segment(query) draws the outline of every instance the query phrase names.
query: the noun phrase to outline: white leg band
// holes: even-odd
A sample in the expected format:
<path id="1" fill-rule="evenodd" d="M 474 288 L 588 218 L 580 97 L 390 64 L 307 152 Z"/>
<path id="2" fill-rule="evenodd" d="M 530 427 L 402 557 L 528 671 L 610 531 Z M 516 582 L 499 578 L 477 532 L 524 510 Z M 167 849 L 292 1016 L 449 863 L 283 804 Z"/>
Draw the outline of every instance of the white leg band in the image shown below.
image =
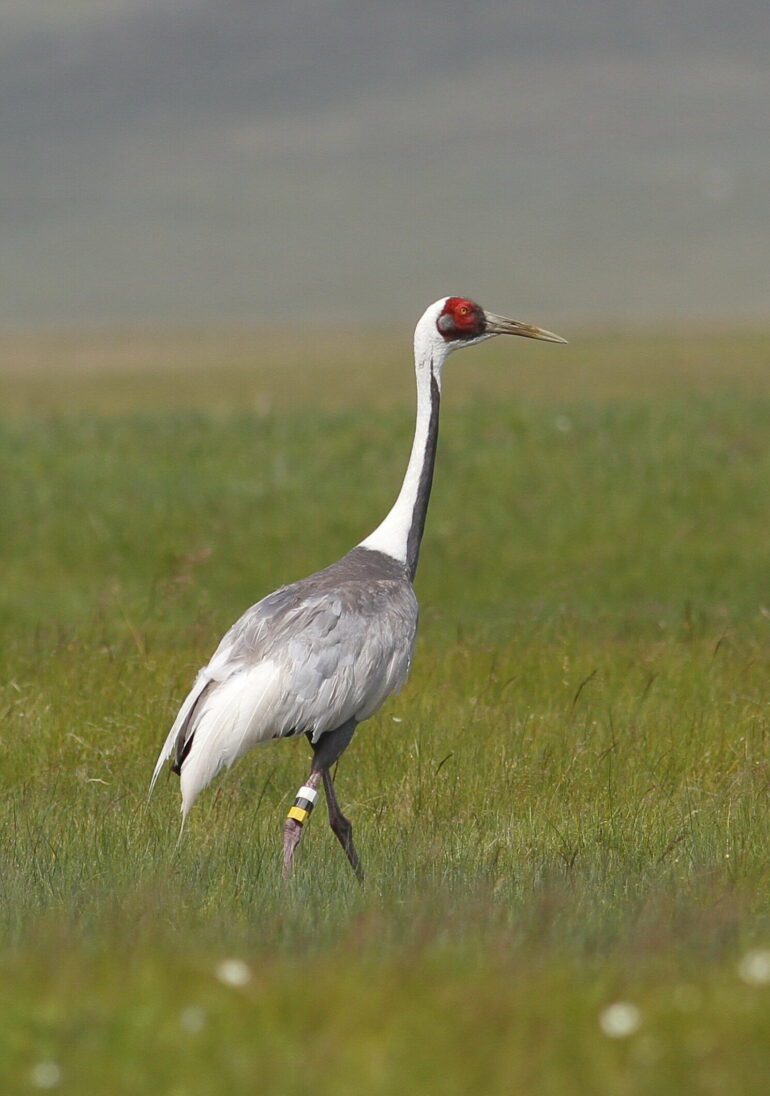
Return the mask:
<path id="1" fill-rule="evenodd" d="M 317 790 L 308 786 L 301 786 L 296 795 L 296 798 L 302 798 L 313 804 L 317 801 L 318 794 Z"/>

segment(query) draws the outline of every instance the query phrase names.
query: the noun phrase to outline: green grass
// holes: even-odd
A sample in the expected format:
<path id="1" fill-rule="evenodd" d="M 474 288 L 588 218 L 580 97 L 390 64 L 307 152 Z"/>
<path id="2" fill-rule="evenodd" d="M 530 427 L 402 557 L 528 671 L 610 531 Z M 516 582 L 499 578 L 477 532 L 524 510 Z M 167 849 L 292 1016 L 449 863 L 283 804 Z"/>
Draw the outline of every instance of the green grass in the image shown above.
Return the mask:
<path id="1" fill-rule="evenodd" d="M 770 338 L 757 333 L 579 335 L 569 348 L 498 343 L 449 361 L 437 478 L 417 585 L 423 611 L 415 666 L 405 691 L 359 731 L 339 766 L 338 784 L 369 878 L 360 890 L 319 811 L 304 837 L 291 887 L 278 878 L 281 821 L 309 763 L 306 743 L 291 741 L 253 753 L 200 799 L 177 851 L 178 789 L 172 776 L 146 805 L 146 785 L 161 741 L 192 676 L 234 617 L 266 591 L 333 560 L 377 524 L 399 486 L 412 432 L 412 387 L 405 349 L 355 334 L 304 340 L 274 339 L 265 352 L 249 336 L 20 338 L 0 340 L 0 700 L 2 887 L 0 910 L 0 1090 L 7 1092 L 223 1094 L 575 1094 L 764 1094 L 770 1069 L 770 985 L 754 985 L 742 959 L 770 947 L 770 717 Z M 599 1026 L 605 1007 L 621 1000 L 640 1009 L 637 1031 L 612 1039 Z M 251 979 L 233 987 L 216 975 L 225 958 L 247 962 Z"/>

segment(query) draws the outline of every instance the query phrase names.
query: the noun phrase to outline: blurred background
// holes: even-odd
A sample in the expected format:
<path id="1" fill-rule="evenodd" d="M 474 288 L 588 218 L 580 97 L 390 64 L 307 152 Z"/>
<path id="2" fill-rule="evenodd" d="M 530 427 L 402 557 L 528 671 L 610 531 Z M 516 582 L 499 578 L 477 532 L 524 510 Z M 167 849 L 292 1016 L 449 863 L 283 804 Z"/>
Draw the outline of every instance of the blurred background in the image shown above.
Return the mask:
<path id="1" fill-rule="evenodd" d="M 568 319 L 630 324 L 649 321 L 760 321 L 768 317 L 768 196 L 770 189 L 770 77 L 767 0 L 636 0 L 632 5 L 604 0 L 477 3 L 232 0 L 5 0 L 0 45 L 1 152 L 0 321 L 7 327 L 208 322 L 322 324 L 412 319 L 443 293 L 462 293 L 552 327 Z"/>

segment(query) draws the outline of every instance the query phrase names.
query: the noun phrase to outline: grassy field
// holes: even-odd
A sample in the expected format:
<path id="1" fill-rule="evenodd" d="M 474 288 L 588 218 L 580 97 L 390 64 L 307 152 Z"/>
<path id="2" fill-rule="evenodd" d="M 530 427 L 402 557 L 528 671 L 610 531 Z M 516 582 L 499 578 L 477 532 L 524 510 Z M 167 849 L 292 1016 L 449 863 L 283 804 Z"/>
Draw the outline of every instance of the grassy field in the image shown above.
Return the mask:
<path id="1" fill-rule="evenodd" d="M 407 330 L 399 340 L 354 332 L 294 337 L 228 332 L 12 336 L 0 338 L 0 755 L 3 868 L 0 913 L 0 1090 L 4 1093 L 242 1095 L 633 1096 L 765 1094 L 770 1073 L 770 761 L 770 337 L 750 332 L 624 334 L 567 331 L 569 348 L 501 341 L 449 361 L 437 477 L 417 584 L 423 615 L 415 665 L 407 689 L 361 729 L 338 767 L 338 787 L 369 877 L 359 889 L 319 810 L 305 835 L 292 885 L 279 882 L 281 820 L 307 770 L 307 744 L 293 740 L 251 755 L 201 797 L 177 852 L 177 779 L 164 779 L 148 807 L 145 789 L 161 742 L 193 675 L 233 619 L 259 596 L 336 558 L 378 523 L 399 486 L 411 439 L 413 394 Z"/>

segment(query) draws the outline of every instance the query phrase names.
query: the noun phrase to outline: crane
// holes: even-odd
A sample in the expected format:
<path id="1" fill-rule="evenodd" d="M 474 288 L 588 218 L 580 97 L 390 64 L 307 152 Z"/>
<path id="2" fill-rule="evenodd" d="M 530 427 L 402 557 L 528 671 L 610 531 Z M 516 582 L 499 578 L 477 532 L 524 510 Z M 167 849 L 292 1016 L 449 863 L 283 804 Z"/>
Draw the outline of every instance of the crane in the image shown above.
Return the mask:
<path id="1" fill-rule="evenodd" d="M 413 587 L 431 490 L 438 435 L 442 369 L 450 353 L 504 334 L 560 343 L 566 340 L 548 331 L 488 312 L 469 299 L 449 296 L 432 304 L 418 321 L 413 339 L 417 395 L 415 435 L 403 483 L 394 505 L 376 529 L 339 560 L 304 579 L 279 588 L 248 609 L 225 634 L 207 665 L 200 670 L 169 732 L 152 775 L 150 794 L 166 761 L 180 777 L 182 827 L 196 798 L 217 774 L 258 744 L 305 733 L 313 751 L 310 772 L 288 811 L 283 830 L 283 873 L 290 877 L 296 848 L 323 785 L 331 828 L 360 881 L 363 873 L 349 823 L 337 800 L 331 769 L 349 744 L 358 724 L 375 714 L 390 694 L 399 691 L 409 672 L 418 621 L 418 606 Z"/>

